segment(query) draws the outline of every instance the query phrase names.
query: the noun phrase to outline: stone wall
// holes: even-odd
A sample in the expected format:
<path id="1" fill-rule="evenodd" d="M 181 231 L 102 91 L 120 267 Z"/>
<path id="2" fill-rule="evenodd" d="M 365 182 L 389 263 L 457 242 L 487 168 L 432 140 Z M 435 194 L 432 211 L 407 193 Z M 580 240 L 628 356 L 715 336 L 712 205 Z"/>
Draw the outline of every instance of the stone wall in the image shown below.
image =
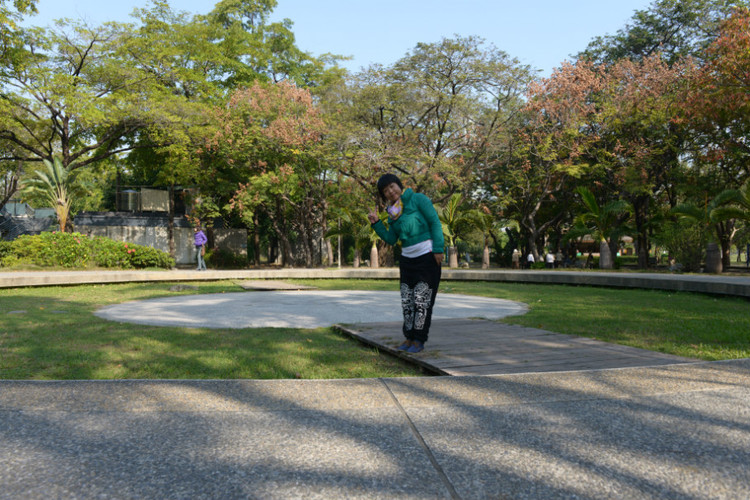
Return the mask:
<path id="1" fill-rule="evenodd" d="M 118 212 L 87 212 L 77 215 L 74 222 L 76 231 L 86 235 L 106 237 L 118 241 L 129 242 L 140 245 L 152 247 L 169 253 L 168 226 L 168 217 L 160 215 L 149 215 Z M 177 265 L 186 265 L 196 262 L 196 251 L 194 245 L 193 229 L 184 217 L 175 217 L 174 224 L 175 260 Z M 215 248 L 226 249 L 236 254 L 247 255 L 247 229 L 212 229 Z"/>

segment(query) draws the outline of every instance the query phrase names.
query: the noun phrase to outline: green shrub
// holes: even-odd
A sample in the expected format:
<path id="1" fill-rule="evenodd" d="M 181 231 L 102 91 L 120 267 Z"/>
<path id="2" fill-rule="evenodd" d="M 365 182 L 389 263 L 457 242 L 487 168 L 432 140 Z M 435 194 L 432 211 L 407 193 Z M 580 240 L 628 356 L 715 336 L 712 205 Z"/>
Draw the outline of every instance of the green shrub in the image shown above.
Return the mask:
<path id="1" fill-rule="evenodd" d="M 12 242 L 11 251 L 17 263 L 23 265 L 31 265 L 45 267 L 55 267 L 74 268 L 87 267 L 90 261 L 91 254 L 86 237 L 78 233 L 45 232 L 39 235 L 22 235 Z"/>
<path id="2" fill-rule="evenodd" d="M 128 269 L 153 267 L 170 268 L 174 266 L 174 261 L 164 252 L 150 247 L 114 241 L 103 237 L 92 238 L 76 233 L 45 232 L 39 235 L 24 235 L 11 242 L 9 247 L 0 253 L 0 266 L 28 266 L 78 268 L 96 267 Z"/>
<path id="3" fill-rule="evenodd" d="M 249 262 L 247 256 L 239 254 L 223 249 L 213 249 L 207 251 L 204 257 L 206 262 L 210 267 L 220 269 L 240 269 L 247 268 Z"/>
<path id="4" fill-rule="evenodd" d="M 130 256 L 127 252 L 129 244 L 119 242 L 103 237 L 95 237 L 91 239 L 91 245 L 94 250 L 96 265 L 101 267 L 110 268 L 129 268 L 133 267 L 130 260 Z"/>
<path id="5" fill-rule="evenodd" d="M 172 268 L 175 264 L 174 260 L 165 252 L 150 247 L 130 244 L 127 250 L 132 267 L 137 268 L 146 268 L 150 267 L 165 268 Z"/>
<path id="6" fill-rule="evenodd" d="M 660 241 L 667 249 L 670 255 L 678 263 L 682 265 L 682 270 L 686 272 L 697 272 L 701 270 L 701 263 L 704 257 L 706 238 L 705 232 L 701 226 L 693 221 L 685 220 L 680 220 L 676 222 L 665 224 L 659 236 Z"/>
<path id="7" fill-rule="evenodd" d="M 12 255 L 12 242 L 10 241 L 0 240 L 0 266 L 4 258 L 5 259 L 8 256 Z"/>

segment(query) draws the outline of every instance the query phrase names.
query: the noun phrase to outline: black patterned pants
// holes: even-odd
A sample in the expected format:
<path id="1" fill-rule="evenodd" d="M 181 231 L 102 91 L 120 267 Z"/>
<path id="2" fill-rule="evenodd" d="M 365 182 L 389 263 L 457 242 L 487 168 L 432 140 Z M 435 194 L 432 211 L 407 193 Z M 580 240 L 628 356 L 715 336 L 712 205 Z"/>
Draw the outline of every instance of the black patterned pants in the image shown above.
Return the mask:
<path id="1" fill-rule="evenodd" d="M 415 258 L 401 256 L 400 263 L 400 283 L 401 299 L 404 319 L 403 328 L 403 334 L 409 340 L 415 340 L 426 343 L 428 337 L 432 314 L 441 276 L 441 267 L 437 264 L 433 253 L 428 253 Z"/>

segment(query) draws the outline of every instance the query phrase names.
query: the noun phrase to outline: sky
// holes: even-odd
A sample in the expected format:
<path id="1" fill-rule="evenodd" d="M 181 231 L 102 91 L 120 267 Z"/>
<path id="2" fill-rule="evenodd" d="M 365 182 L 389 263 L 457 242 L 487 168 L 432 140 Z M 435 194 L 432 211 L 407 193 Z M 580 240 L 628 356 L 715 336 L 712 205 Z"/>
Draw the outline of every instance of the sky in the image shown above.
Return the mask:
<path id="1" fill-rule="evenodd" d="M 549 76 L 561 63 L 585 48 L 594 37 L 613 34 L 628 23 L 636 10 L 645 10 L 653 0 L 354 0 L 278 0 L 278 4 L 271 17 L 272 21 L 291 19 L 298 48 L 315 56 L 330 53 L 353 57 L 341 65 L 354 72 L 373 64 L 390 65 L 404 56 L 419 43 L 435 43 L 446 37 L 475 35 L 482 38 L 488 43 L 540 71 L 541 76 Z M 130 15 L 135 7 L 148 7 L 149 0 L 38 0 L 39 15 L 27 19 L 26 24 L 45 26 L 55 19 L 66 17 L 85 20 L 96 24 L 108 21 L 132 21 Z M 168 0 L 173 10 L 202 14 L 208 13 L 216 2 L 209 0 Z"/>

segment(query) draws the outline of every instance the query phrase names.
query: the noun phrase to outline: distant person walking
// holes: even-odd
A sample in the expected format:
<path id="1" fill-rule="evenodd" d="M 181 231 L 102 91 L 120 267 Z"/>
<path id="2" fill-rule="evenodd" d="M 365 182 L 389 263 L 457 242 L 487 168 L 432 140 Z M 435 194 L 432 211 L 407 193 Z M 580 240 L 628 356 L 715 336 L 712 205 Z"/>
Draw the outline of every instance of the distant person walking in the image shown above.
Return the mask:
<path id="1" fill-rule="evenodd" d="M 412 353 L 421 352 L 428 337 L 432 313 L 441 276 L 441 266 L 444 256 L 444 240 L 441 223 L 431 200 L 424 194 L 415 192 L 410 188 L 404 190 L 401 180 L 394 174 L 385 174 L 377 181 L 377 188 L 381 197 L 387 204 L 388 226 L 384 225 L 374 209 L 368 215 L 368 219 L 378 236 L 392 246 L 401 240 L 402 246 L 400 262 L 400 279 L 401 301 L 404 320 L 402 330 L 406 340 L 397 349 Z"/>
<path id="2" fill-rule="evenodd" d="M 514 249 L 512 255 L 512 269 L 519 269 L 520 267 L 520 258 L 521 254 L 518 249 Z"/>
<path id="3" fill-rule="evenodd" d="M 199 225 L 194 228 L 194 243 L 197 253 L 197 271 L 203 271 L 207 270 L 204 259 L 205 251 L 205 246 L 207 242 L 207 237 Z"/>
<path id="4" fill-rule="evenodd" d="M 527 257 L 527 267 L 528 269 L 532 269 L 533 265 L 535 262 L 535 258 L 532 252 L 530 252 Z"/>
<path id="5" fill-rule="evenodd" d="M 554 254 L 550 251 L 548 251 L 545 256 L 545 265 L 547 269 L 553 269 L 554 267 L 555 262 L 555 258 Z"/>

